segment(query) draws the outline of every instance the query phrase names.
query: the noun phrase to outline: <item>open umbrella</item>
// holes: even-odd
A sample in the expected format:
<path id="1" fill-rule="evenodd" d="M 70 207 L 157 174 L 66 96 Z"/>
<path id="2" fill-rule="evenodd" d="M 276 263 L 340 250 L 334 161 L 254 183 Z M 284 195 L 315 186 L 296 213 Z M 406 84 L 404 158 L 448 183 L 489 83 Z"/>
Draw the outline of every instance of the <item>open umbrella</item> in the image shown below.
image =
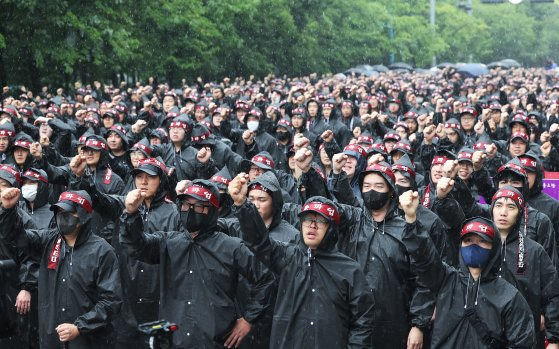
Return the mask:
<path id="1" fill-rule="evenodd" d="M 449 68 L 456 68 L 456 65 L 452 63 L 448 62 L 445 62 L 438 64 L 436 67 L 440 69 Z"/>
<path id="2" fill-rule="evenodd" d="M 412 71 L 413 69 L 414 68 L 410 65 L 406 63 L 400 62 L 390 64 L 388 68 L 391 70 L 398 70 L 396 69 Z"/>
<path id="3" fill-rule="evenodd" d="M 488 72 L 487 66 L 485 64 L 477 63 L 468 63 L 462 65 L 458 67 L 458 72 L 465 76 L 476 77 L 480 75 L 487 74 Z"/>
<path id="4" fill-rule="evenodd" d="M 502 66 L 506 66 L 510 68 L 517 68 L 521 67 L 521 64 L 515 60 L 513 59 L 503 59 L 500 63 L 504 65 Z"/>
<path id="5" fill-rule="evenodd" d="M 371 66 L 374 71 L 381 72 L 387 72 L 389 70 L 386 66 L 382 65 L 375 65 Z"/>
<path id="6" fill-rule="evenodd" d="M 497 62 L 492 62 L 488 64 L 487 63 L 487 68 L 491 69 L 499 67 L 503 67 L 503 65 L 501 61 L 495 61 Z"/>

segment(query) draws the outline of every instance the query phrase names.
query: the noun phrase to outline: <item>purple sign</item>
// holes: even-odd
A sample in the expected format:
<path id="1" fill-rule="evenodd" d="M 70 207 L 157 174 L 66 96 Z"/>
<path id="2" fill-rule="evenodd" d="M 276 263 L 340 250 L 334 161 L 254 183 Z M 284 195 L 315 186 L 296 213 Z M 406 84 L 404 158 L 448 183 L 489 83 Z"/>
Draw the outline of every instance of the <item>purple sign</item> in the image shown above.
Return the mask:
<path id="1" fill-rule="evenodd" d="M 543 179 L 543 192 L 549 195 L 554 198 L 554 199 L 559 200 L 559 179 Z"/>

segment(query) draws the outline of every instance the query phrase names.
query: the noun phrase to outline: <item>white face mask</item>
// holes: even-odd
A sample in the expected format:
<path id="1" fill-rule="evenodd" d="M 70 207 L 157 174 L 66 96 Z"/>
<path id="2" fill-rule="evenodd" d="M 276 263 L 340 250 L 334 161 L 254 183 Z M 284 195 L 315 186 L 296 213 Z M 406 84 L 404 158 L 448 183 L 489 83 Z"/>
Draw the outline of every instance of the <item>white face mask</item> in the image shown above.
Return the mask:
<path id="1" fill-rule="evenodd" d="M 257 130 L 259 125 L 259 121 L 248 121 L 247 124 L 247 128 L 251 131 L 255 131 Z"/>
<path id="2" fill-rule="evenodd" d="M 38 188 L 38 184 L 24 184 L 21 189 L 22 195 L 27 201 L 32 202 L 34 201 L 37 195 Z"/>

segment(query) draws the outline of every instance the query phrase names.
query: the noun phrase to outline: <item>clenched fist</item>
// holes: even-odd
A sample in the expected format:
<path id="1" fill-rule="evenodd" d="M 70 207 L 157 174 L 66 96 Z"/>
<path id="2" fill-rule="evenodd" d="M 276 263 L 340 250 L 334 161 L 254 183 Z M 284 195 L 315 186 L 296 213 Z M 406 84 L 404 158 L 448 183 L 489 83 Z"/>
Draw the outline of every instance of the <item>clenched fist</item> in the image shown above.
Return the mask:
<path id="1" fill-rule="evenodd" d="M 447 197 L 451 190 L 453 189 L 455 182 L 452 178 L 443 177 L 438 180 L 436 190 L 437 196 L 439 199 L 443 199 Z"/>
<path id="2" fill-rule="evenodd" d="M 419 195 L 417 191 L 410 190 L 403 193 L 399 198 L 400 206 L 404 212 L 405 216 L 406 223 L 412 223 L 416 221 L 416 214 L 418 209 L 419 203 Z"/>
<path id="3" fill-rule="evenodd" d="M 210 147 L 204 147 L 200 149 L 197 154 L 197 161 L 203 164 L 207 164 L 210 160 L 212 155 L 212 152 Z"/>
<path id="4" fill-rule="evenodd" d="M 307 173 L 310 170 L 313 157 L 313 152 L 305 148 L 302 148 L 297 151 L 294 158 L 296 162 L 296 165 L 300 168 L 303 173 Z"/>
<path id="5" fill-rule="evenodd" d="M 231 181 L 228 187 L 228 191 L 233 201 L 236 206 L 240 206 L 244 204 L 246 200 L 248 189 L 247 185 L 249 178 L 248 174 L 244 173 L 240 173 Z"/>
<path id="6" fill-rule="evenodd" d="M 342 170 L 345 164 L 347 163 L 348 157 L 347 155 L 342 153 L 338 153 L 333 156 L 332 161 L 332 170 L 334 174 L 339 174 Z"/>
<path id="7" fill-rule="evenodd" d="M 127 194 L 125 201 L 125 207 L 126 213 L 131 214 L 135 213 L 138 209 L 144 200 L 146 194 L 139 189 L 134 189 Z"/>
<path id="8" fill-rule="evenodd" d="M 6 209 L 8 209 L 12 208 L 17 205 L 18 202 L 20 198 L 20 189 L 16 188 L 8 188 L 4 190 L 3 190 L 0 196 L 1 200 L 2 207 Z"/>

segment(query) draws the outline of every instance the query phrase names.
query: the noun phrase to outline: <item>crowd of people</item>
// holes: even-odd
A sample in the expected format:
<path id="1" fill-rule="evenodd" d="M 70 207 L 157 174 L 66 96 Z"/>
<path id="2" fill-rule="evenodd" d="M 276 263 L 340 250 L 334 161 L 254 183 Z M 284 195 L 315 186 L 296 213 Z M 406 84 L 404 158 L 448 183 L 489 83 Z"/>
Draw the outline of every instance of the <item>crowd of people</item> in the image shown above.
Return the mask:
<path id="1" fill-rule="evenodd" d="M 145 83 L 110 85 L 77 83 L 72 90 L 2 90 L 0 116 L 0 348 L 149 348 L 149 338 L 139 331 L 138 324 L 164 319 L 178 326 L 172 334 L 172 348 L 545 348 L 559 348 L 559 201 L 543 192 L 544 171 L 559 171 L 559 73 L 539 68 L 494 69 L 484 76 L 464 76 L 450 68 L 428 73 L 391 71 L 374 76 L 310 76 L 294 79 L 271 77 L 204 82 L 201 78 L 174 87 L 151 78 Z"/>

